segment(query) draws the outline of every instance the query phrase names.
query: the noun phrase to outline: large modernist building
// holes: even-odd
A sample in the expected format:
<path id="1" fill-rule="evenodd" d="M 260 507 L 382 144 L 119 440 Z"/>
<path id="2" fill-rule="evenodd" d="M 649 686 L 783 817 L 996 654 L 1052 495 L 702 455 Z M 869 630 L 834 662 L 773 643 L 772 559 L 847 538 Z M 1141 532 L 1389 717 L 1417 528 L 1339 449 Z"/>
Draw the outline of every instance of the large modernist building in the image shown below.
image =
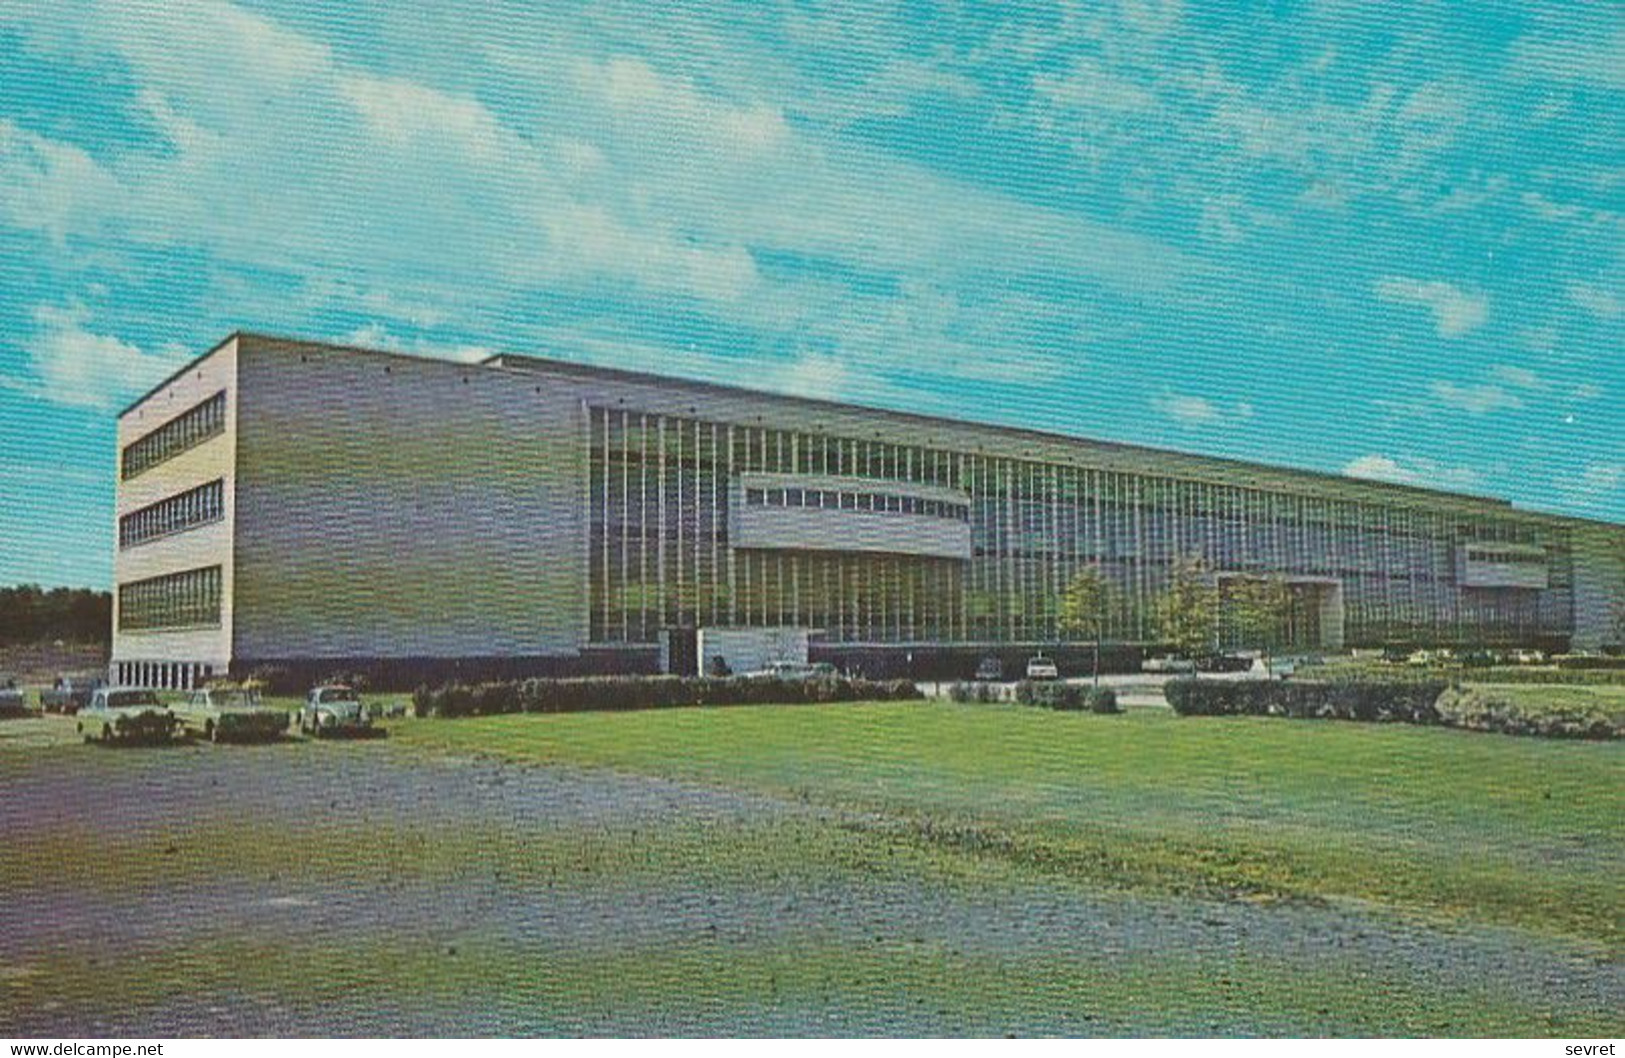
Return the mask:
<path id="1" fill-rule="evenodd" d="M 1176 560 L 1199 554 L 1217 580 L 1278 573 L 1291 585 L 1293 637 L 1313 647 L 1472 643 L 1594 647 L 1611 639 L 1612 606 L 1625 594 L 1625 528 L 1527 511 L 1480 498 L 504 354 L 476 366 L 237 333 L 167 380 L 119 416 L 114 678 L 172 688 L 265 665 L 336 668 L 378 663 L 504 673 L 638 670 L 688 664 L 696 628 L 808 629 L 814 654 L 896 672 L 899 663 L 949 672 L 988 652 L 1059 648 L 1058 599 L 1077 569 L 1098 565 L 1116 588 L 1105 637 L 1118 644 L 1154 644 L 1154 606 Z"/>

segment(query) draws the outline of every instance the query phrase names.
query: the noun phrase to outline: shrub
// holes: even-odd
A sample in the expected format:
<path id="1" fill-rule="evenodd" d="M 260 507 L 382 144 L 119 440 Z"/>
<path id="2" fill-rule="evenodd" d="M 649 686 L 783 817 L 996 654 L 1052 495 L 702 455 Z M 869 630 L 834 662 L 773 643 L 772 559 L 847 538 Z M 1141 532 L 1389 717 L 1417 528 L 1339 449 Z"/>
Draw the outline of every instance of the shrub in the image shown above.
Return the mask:
<path id="1" fill-rule="evenodd" d="M 1439 681 L 1418 680 L 1396 681 L 1225 681 L 1181 679 L 1168 681 L 1164 686 L 1165 698 L 1177 714 L 1184 716 L 1260 715 L 1376 722 L 1393 720 L 1425 725 L 1440 722 L 1434 703 L 1446 685 Z"/>
<path id="2" fill-rule="evenodd" d="M 316 685 L 336 685 L 349 687 L 360 693 L 365 693 L 372 689 L 371 680 L 365 672 L 337 670 L 327 672 L 316 681 Z"/>
<path id="3" fill-rule="evenodd" d="M 1003 701 L 1003 690 L 998 684 L 979 682 L 956 682 L 949 687 L 948 696 L 953 701 L 961 703 L 990 704 Z"/>
<path id="4" fill-rule="evenodd" d="M 898 701 L 921 697 L 917 686 L 905 680 L 879 682 L 840 678 L 817 678 L 802 680 L 661 676 L 619 676 L 552 679 L 541 678 L 470 685 L 454 682 L 435 687 L 421 686 L 413 693 L 414 713 L 419 716 L 453 717 L 521 712 L 555 713 L 685 707 L 715 705 L 827 703 L 872 700 Z"/>
<path id="5" fill-rule="evenodd" d="M 1503 691 L 1482 687 L 1451 687 L 1438 697 L 1437 708 L 1442 723 L 1468 730 L 1559 738 L 1610 739 L 1625 737 L 1625 717 L 1610 713 L 1598 703 L 1555 700 L 1532 706 Z"/>
<path id="6" fill-rule="evenodd" d="M 1093 687 L 1087 693 L 1085 699 L 1086 706 L 1090 712 L 1104 715 L 1119 714 L 1123 711 L 1118 701 L 1117 695 L 1114 689 L 1110 687 Z"/>
<path id="7" fill-rule="evenodd" d="M 1555 656 L 1550 660 L 1559 670 L 1625 670 L 1625 657 L 1614 656 L 1603 654 L 1568 654 Z"/>
<path id="8" fill-rule="evenodd" d="M 244 675 L 243 684 L 253 683 L 265 693 L 271 695 L 303 695 L 304 689 L 287 667 L 275 665 L 260 665 L 252 668 Z"/>
<path id="9" fill-rule="evenodd" d="M 1017 684 L 1015 690 L 1016 700 L 1022 704 L 1051 708 L 1060 711 L 1081 711 L 1085 706 L 1085 693 L 1083 688 L 1062 682 L 1040 681 L 1022 681 Z"/>

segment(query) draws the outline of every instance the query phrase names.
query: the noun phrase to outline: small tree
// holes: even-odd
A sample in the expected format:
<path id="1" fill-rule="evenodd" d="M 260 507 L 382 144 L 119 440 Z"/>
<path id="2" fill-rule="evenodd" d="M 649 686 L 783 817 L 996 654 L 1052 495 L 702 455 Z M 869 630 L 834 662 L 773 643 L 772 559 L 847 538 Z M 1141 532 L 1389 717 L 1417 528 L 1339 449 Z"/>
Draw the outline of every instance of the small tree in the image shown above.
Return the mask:
<path id="1" fill-rule="evenodd" d="M 1216 626 L 1218 594 L 1205 560 L 1198 555 L 1177 559 L 1171 572 L 1170 583 L 1157 602 L 1156 613 L 1160 638 L 1186 657 L 1195 657 L 1210 650 L 1217 631 Z"/>
<path id="2" fill-rule="evenodd" d="M 1241 577 L 1229 582 L 1224 593 L 1224 605 L 1237 646 L 1260 650 L 1267 674 L 1270 670 L 1270 652 L 1285 643 L 1292 602 L 1291 591 L 1283 577 L 1274 575 L 1266 577 Z"/>
<path id="3" fill-rule="evenodd" d="M 1068 585 L 1060 599 L 1059 616 L 1060 631 L 1065 639 L 1086 639 L 1093 644 L 1093 685 L 1098 687 L 1100 671 L 1100 647 L 1105 625 L 1105 616 L 1111 601 L 1111 585 L 1097 566 L 1089 566 L 1079 570 Z"/>

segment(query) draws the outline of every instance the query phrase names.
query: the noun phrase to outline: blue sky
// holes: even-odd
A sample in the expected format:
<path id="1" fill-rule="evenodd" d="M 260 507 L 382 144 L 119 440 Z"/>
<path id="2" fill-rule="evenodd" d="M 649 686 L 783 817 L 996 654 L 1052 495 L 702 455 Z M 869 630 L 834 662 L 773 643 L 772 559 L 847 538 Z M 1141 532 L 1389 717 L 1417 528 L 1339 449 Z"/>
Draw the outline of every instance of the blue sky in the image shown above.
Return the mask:
<path id="1" fill-rule="evenodd" d="M 552 4 L 451 0 L 425 12 L 386 2 L 330 5 L 212 0 L 0 0 L 0 583 L 110 584 L 115 411 L 174 368 L 239 327 L 463 359 L 512 350 L 1486 494 L 1545 510 L 1625 521 L 1625 13 L 1615 4 L 1030 4 Z"/>

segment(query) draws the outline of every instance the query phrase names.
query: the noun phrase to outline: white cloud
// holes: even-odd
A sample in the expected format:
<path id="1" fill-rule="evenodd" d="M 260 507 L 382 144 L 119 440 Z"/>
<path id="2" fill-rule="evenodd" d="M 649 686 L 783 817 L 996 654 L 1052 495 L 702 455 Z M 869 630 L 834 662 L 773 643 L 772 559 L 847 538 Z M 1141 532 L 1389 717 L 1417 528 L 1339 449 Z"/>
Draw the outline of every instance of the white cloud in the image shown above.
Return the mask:
<path id="1" fill-rule="evenodd" d="M 777 391 L 803 397 L 830 400 L 851 400 L 856 386 L 851 372 L 845 363 L 835 356 L 821 353 L 809 353 L 801 356 L 775 372 L 772 388 Z"/>
<path id="2" fill-rule="evenodd" d="M 1426 308 L 1433 316 L 1437 333 L 1444 338 L 1460 337 L 1480 327 L 1488 319 L 1489 307 L 1488 299 L 1482 294 L 1465 291 L 1446 281 L 1426 281 L 1403 277 L 1393 276 L 1380 279 L 1374 284 L 1374 294 L 1383 301 Z"/>
<path id="3" fill-rule="evenodd" d="M 33 312 L 38 331 L 26 345 L 33 371 L 32 388 L 39 397 L 54 403 L 104 409 L 118 406 L 154 385 L 186 361 L 188 352 L 174 348 L 151 354 L 112 335 L 96 333 L 87 327 L 91 312 L 80 303 L 64 306 L 40 305 Z"/>
<path id="4" fill-rule="evenodd" d="M 1480 415 L 1499 410 L 1510 410 L 1523 407 L 1523 400 L 1503 387 L 1493 383 L 1470 385 L 1461 385 L 1441 380 L 1432 382 L 1430 389 L 1438 401 L 1449 407 L 1465 411 L 1474 415 Z"/>
<path id="5" fill-rule="evenodd" d="M 1493 366 L 1490 374 L 1499 381 L 1517 389 L 1530 390 L 1542 390 L 1548 388 L 1548 383 L 1536 373 L 1526 368 L 1505 364 Z"/>
<path id="6" fill-rule="evenodd" d="M 472 363 L 483 361 L 493 355 L 493 350 L 481 345 L 469 344 L 447 344 L 419 338 L 409 341 L 399 338 L 379 321 L 372 321 L 343 336 L 341 343 L 379 351 L 403 353 L 415 356 Z"/>
<path id="7" fill-rule="evenodd" d="M 1625 313 L 1625 301 L 1617 292 L 1593 284 L 1577 282 L 1568 285 L 1565 292 L 1573 303 L 1600 319 L 1616 319 Z"/>
<path id="8" fill-rule="evenodd" d="M 19 229 L 41 231 L 60 244 L 70 235 L 94 230 L 102 213 L 114 207 L 120 198 L 117 180 L 80 148 L 41 136 L 0 117 L 0 213 L 0 221 Z"/>
<path id="9" fill-rule="evenodd" d="M 536 296 L 617 301 L 635 314 L 679 311 L 776 342 L 793 337 L 862 367 L 910 350 L 912 367 L 962 376 L 979 370 L 1002 379 L 1048 377 L 1076 365 L 1076 349 L 1027 323 L 1077 309 L 1072 296 L 1033 297 L 1035 312 L 1003 315 L 1009 331 L 979 325 L 995 295 L 964 295 L 977 290 L 1011 294 L 1034 282 L 1105 286 L 1139 300 L 1178 297 L 1208 270 L 1171 248 L 1069 210 L 1035 205 L 800 121 L 799 96 L 778 89 L 788 78 L 768 59 L 741 79 L 737 54 L 723 67 L 626 54 L 604 39 L 580 40 L 573 29 L 514 46 L 496 43 L 480 52 L 501 92 L 476 92 L 477 77 L 405 78 L 358 63 L 285 25 L 220 0 L 88 0 L 81 47 L 127 67 L 143 120 L 165 140 L 162 149 L 130 148 L 109 158 L 102 193 L 72 196 L 58 212 L 63 231 L 115 224 L 126 242 L 198 250 L 224 268 L 265 269 L 300 277 L 304 312 L 356 307 L 402 334 L 483 317 L 510 335 L 516 308 Z M 765 252 L 829 265 L 825 271 L 784 269 L 766 276 L 757 262 Z M 856 290 L 846 275 L 873 278 L 872 290 Z"/>
<path id="10" fill-rule="evenodd" d="M 1155 411 L 1178 424 L 1186 426 L 1214 426 L 1233 425 L 1253 418 L 1253 406 L 1247 402 L 1236 402 L 1228 406 L 1197 395 L 1165 393 L 1152 398 L 1151 405 Z"/>
<path id="11" fill-rule="evenodd" d="M 1578 475 L 1562 474 L 1553 481 L 1556 489 L 1569 505 L 1583 512 L 1601 512 L 1611 509 L 1625 489 L 1625 463 L 1613 462 L 1591 462 L 1583 466 Z"/>
<path id="12" fill-rule="evenodd" d="M 1471 490 L 1480 483 L 1480 475 L 1468 467 L 1449 467 L 1430 459 L 1420 457 L 1399 459 L 1379 454 L 1369 454 L 1354 459 L 1344 466 L 1343 473 L 1351 477 L 1402 484 L 1451 490 Z"/>
<path id="13" fill-rule="evenodd" d="M 1039 74 L 1033 78 L 1033 92 L 1043 100 L 1080 111 L 1101 111 L 1117 114 L 1129 114 L 1149 111 L 1157 105 L 1157 98 L 1152 92 L 1135 82 L 1110 72 L 1097 59 L 1083 57 L 1076 60 L 1068 71 L 1061 75 Z"/>
<path id="14" fill-rule="evenodd" d="M 1605 4 L 1595 8 L 1607 22 L 1603 24 L 1582 24 L 1557 28 L 1525 37 L 1514 43 L 1510 68 L 1517 75 L 1536 80 L 1589 84 L 1608 89 L 1625 89 L 1625 28 L 1617 21 L 1617 9 Z M 1569 10 L 1578 11 L 1586 9 L 1582 5 Z"/>

